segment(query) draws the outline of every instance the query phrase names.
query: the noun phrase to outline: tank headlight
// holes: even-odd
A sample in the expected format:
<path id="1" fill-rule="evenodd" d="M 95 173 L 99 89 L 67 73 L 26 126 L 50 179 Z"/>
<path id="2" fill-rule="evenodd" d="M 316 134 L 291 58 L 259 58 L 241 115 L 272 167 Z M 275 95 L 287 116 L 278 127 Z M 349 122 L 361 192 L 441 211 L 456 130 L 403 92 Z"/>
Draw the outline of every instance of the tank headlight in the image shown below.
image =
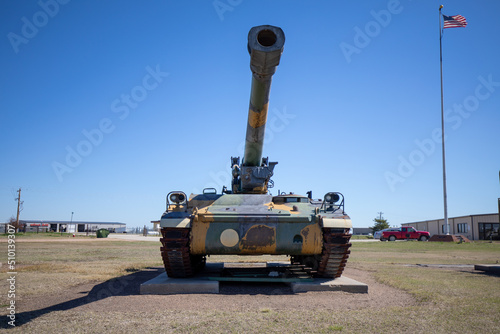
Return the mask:
<path id="1" fill-rule="evenodd" d="M 324 198 L 325 202 L 332 203 L 338 202 L 340 199 L 340 195 L 334 192 L 329 192 L 331 193 L 327 193 Z"/>
<path id="2" fill-rule="evenodd" d="M 169 201 L 176 204 L 180 204 L 186 201 L 186 197 L 184 193 L 182 192 L 171 192 L 169 196 Z"/>

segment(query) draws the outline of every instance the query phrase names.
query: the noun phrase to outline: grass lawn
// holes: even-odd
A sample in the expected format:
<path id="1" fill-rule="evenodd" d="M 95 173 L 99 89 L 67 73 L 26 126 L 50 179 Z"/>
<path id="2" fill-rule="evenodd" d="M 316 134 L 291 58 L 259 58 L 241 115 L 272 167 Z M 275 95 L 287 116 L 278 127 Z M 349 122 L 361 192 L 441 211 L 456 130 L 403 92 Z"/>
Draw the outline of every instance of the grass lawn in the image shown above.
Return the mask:
<path id="1" fill-rule="evenodd" d="M 499 332 L 500 318 L 500 277 L 457 269 L 437 266 L 437 264 L 454 265 L 493 264 L 500 262 L 500 243 L 478 242 L 460 244 L 456 243 L 426 242 L 409 241 L 403 242 L 358 243 L 353 245 L 350 264 L 355 267 L 373 272 L 378 281 L 408 292 L 419 301 L 420 305 L 405 309 L 399 309 L 396 314 L 382 314 L 381 322 L 394 331 L 399 332 L 397 323 L 404 327 L 405 321 L 414 324 L 418 329 L 426 328 L 429 332 L 478 333 L 490 333 Z M 419 264 L 431 266 L 411 266 Z"/>

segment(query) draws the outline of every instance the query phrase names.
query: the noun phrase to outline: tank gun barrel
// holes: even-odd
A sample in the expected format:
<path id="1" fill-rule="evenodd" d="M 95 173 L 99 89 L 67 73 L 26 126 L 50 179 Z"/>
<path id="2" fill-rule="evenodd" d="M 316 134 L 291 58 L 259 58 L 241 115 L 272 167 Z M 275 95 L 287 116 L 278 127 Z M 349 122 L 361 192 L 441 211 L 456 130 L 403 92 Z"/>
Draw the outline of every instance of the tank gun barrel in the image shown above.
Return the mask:
<path id="1" fill-rule="evenodd" d="M 243 166 L 260 166 L 262 157 L 263 146 L 268 109 L 270 89 L 272 77 L 276 70 L 276 68 L 279 64 L 284 45 L 285 37 L 281 28 L 268 25 L 254 27 L 249 31 L 248 38 L 248 49 L 250 56 L 250 66 L 252 73 L 252 79 L 250 100 L 248 118 L 244 156 L 242 163 Z"/>

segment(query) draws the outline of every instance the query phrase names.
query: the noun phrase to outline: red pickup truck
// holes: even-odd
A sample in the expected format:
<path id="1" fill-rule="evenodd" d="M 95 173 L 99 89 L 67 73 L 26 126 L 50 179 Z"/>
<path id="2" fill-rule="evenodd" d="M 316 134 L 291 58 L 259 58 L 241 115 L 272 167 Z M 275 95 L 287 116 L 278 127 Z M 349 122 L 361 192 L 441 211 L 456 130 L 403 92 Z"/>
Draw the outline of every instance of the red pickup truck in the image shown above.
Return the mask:
<path id="1" fill-rule="evenodd" d="M 398 239 L 416 239 L 420 241 L 427 241 L 430 237 L 430 233 L 426 231 L 418 231 L 411 227 L 402 227 L 397 230 L 388 231 L 384 231 L 381 240 L 385 240 L 394 241 Z"/>

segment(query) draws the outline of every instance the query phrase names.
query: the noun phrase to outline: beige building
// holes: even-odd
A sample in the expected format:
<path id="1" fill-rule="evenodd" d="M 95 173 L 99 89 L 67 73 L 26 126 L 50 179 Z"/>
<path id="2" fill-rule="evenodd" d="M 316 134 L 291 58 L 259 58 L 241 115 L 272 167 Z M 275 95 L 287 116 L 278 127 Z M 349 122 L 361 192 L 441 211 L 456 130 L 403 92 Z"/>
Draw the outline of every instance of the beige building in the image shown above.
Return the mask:
<path id="1" fill-rule="evenodd" d="M 450 227 L 450 234 L 459 234 L 464 236 L 471 240 L 489 240 L 490 238 L 497 239 L 499 238 L 499 229 L 500 225 L 498 212 L 493 214 L 486 214 L 472 215 L 449 218 L 448 219 Z M 445 234 L 444 219 L 438 219 L 436 220 L 431 220 L 400 224 L 403 226 L 412 226 L 418 230 L 429 231 L 431 236 L 435 234 Z"/>
<path id="2" fill-rule="evenodd" d="M 160 220 L 156 220 L 158 221 L 151 221 L 151 222 L 153 225 L 153 230 L 156 231 L 160 231 Z"/>

